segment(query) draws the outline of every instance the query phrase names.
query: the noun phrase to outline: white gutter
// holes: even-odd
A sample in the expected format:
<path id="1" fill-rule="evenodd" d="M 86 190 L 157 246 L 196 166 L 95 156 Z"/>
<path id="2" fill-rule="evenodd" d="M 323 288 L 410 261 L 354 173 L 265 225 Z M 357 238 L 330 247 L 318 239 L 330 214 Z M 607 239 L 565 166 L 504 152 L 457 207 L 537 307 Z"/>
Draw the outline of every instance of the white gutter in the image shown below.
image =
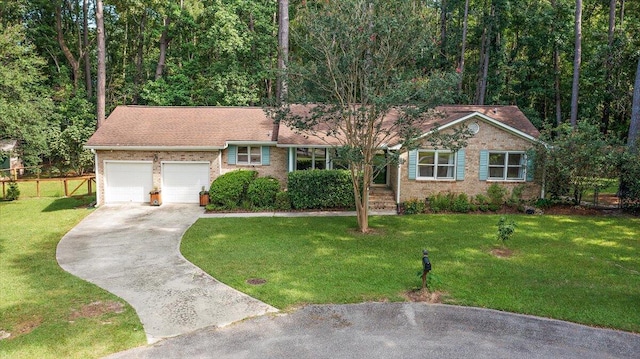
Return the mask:
<path id="1" fill-rule="evenodd" d="M 218 176 L 221 176 L 222 174 L 222 150 L 219 150 L 218 153 L 218 163 L 219 169 Z"/>
<path id="2" fill-rule="evenodd" d="M 227 147 L 213 146 L 123 146 L 109 145 L 107 146 L 85 146 L 82 148 L 93 150 L 116 150 L 120 151 L 124 150 L 139 151 L 198 151 L 221 150 Z"/>
<path id="3" fill-rule="evenodd" d="M 271 141 L 226 141 L 226 145 L 224 148 L 228 147 L 230 145 L 258 145 L 269 146 L 273 146 L 277 145 L 277 142 Z"/>

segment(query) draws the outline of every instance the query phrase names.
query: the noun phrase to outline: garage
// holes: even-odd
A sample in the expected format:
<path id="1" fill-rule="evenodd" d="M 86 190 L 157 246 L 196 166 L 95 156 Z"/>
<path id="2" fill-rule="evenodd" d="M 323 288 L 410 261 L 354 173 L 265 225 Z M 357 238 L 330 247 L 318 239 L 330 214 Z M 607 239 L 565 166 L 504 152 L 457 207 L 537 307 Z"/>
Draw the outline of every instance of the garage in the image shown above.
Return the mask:
<path id="1" fill-rule="evenodd" d="M 138 203 L 149 202 L 149 193 L 152 189 L 152 176 L 153 162 L 105 161 L 105 203 L 112 203 L 131 202 Z"/>
<path id="2" fill-rule="evenodd" d="M 199 193 L 204 185 L 207 190 L 210 185 L 210 179 L 209 172 L 210 162 L 162 162 L 162 200 L 166 203 L 199 203 Z"/>

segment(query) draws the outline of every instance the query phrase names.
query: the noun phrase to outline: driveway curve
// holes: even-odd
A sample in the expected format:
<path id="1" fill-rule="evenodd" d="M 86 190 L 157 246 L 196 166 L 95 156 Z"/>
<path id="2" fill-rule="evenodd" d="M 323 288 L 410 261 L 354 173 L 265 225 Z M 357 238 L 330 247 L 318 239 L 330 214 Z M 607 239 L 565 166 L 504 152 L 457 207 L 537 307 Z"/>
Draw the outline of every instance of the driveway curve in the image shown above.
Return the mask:
<path id="1" fill-rule="evenodd" d="M 565 359 L 622 358 L 638 358 L 640 351 L 640 335 L 612 330 L 600 329 L 554 320 L 476 308 L 416 303 L 363 303 L 365 304 L 308 306 L 286 315 L 263 316 L 240 322 L 224 328 L 207 328 L 182 336 L 165 340 L 148 347 L 138 348 L 112 355 L 107 359 L 156 358 L 293 358 L 298 359 L 315 358 L 437 358 L 441 359 L 476 358 L 561 358 Z"/>
<path id="2" fill-rule="evenodd" d="M 97 209 L 63 237 L 58 245 L 56 255 L 59 265 L 68 272 L 97 285 L 126 300 L 136 311 L 143 325 L 149 343 L 212 326 L 220 327 L 245 318 L 278 311 L 272 307 L 221 283 L 185 259 L 180 253 L 179 246 L 183 234 L 197 219 L 203 210 L 196 205 L 165 204 L 158 207 L 138 205 L 106 205 Z"/>

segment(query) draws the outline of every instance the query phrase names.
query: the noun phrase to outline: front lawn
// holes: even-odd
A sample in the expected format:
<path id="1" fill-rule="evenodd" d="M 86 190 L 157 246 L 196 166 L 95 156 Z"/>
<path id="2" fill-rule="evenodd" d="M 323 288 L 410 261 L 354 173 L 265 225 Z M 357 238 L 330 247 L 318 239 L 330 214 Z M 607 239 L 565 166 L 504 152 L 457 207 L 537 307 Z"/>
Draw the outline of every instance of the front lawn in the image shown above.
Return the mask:
<path id="1" fill-rule="evenodd" d="M 404 293 L 418 288 L 422 283 L 415 273 L 421 269 L 421 249 L 429 248 L 433 271 L 432 290 L 441 291 L 445 303 L 484 307 L 636 332 L 640 332 L 640 300 L 640 219 L 620 217 L 508 216 L 517 222 L 516 233 L 506 246 L 513 253 L 508 257 L 497 257 L 491 250 L 502 248 L 496 237 L 498 215 L 417 215 L 413 216 L 372 217 L 370 222 L 377 234 L 361 235 L 354 230 L 355 219 L 347 217 L 319 218 L 246 218 L 200 219 L 187 232 L 182 242 L 182 252 L 191 261 L 221 281 L 281 309 L 289 308 L 306 303 L 350 303 L 366 301 L 402 301 Z M 246 282 L 251 278 L 266 279 L 266 284 L 254 285 Z"/>
<path id="2" fill-rule="evenodd" d="M 24 199 L 12 202 L 0 202 L 0 315 L 0 338 L 11 336 L 0 340 L 0 358 L 86 358 L 101 357 L 111 353 L 144 344 L 146 340 L 144 332 L 135 311 L 124 301 L 97 287 L 67 273 L 58 266 L 56 259 L 56 247 L 61 237 L 90 212 L 87 208 L 74 209 L 94 199 L 90 197 L 85 199 L 69 198 Z"/>

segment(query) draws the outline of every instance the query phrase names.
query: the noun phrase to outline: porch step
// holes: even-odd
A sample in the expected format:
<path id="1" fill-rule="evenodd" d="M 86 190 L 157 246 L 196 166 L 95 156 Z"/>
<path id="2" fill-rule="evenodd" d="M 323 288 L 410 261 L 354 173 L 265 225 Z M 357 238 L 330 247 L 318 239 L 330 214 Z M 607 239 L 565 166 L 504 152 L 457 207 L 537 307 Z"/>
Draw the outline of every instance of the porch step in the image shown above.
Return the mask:
<path id="1" fill-rule="evenodd" d="M 369 193 L 369 209 L 375 211 L 394 211 L 397 209 L 395 200 L 395 196 L 394 192 L 390 189 L 385 187 L 371 187 Z"/>

